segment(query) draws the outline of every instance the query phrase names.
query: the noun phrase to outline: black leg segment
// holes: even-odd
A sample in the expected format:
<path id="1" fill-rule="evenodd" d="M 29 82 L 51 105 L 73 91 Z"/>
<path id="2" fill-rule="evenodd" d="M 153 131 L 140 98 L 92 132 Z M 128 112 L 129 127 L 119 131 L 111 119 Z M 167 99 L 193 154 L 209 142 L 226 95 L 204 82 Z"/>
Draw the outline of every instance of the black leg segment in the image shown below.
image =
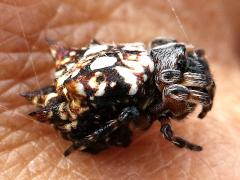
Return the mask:
<path id="1" fill-rule="evenodd" d="M 112 133 L 119 128 L 119 127 L 128 125 L 131 121 L 139 117 L 140 114 L 136 107 L 126 107 L 128 108 L 124 108 L 117 119 L 114 119 L 109 121 L 101 128 L 96 130 L 92 133 L 84 138 L 73 142 L 73 143 L 64 153 L 65 156 L 67 156 L 75 150 L 78 149 L 84 150 L 85 149 L 92 144 L 93 144 L 107 137 Z"/>
<path id="2" fill-rule="evenodd" d="M 160 130 L 164 137 L 166 139 L 175 145 L 180 148 L 186 148 L 193 151 L 201 151 L 202 149 L 202 147 L 198 145 L 192 143 L 180 137 L 174 136 L 174 134 L 169 123 L 162 123 L 161 128 Z"/>

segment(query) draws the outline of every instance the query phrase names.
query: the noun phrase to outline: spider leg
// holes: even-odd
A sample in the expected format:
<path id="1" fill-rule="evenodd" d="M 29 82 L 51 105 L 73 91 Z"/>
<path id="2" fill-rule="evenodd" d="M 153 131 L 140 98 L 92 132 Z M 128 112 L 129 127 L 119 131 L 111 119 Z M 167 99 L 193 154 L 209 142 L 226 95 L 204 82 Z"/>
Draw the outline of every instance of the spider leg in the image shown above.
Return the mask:
<path id="1" fill-rule="evenodd" d="M 109 144 L 105 142 L 104 138 L 103 140 L 99 140 L 99 141 L 93 144 L 91 144 L 87 147 L 85 147 L 87 148 L 82 150 L 82 151 L 87 152 L 92 154 L 96 154 L 104 150 L 105 148 L 106 150 L 109 146 Z"/>
<path id="2" fill-rule="evenodd" d="M 110 135 L 110 140 L 109 140 L 110 142 L 109 143 L 116 146 L 126 147 L 131 143 L 132 139 L 132 132 L 129 128 L 128 126 L 122 126 L 120 127 Z"/>
<path id="3" fill-rule="evenodd" d="M 97 142 L 103 138 L 114 132 L 116 130 L 121 126 L 128 125 L 132 120 L 137 118 L 139 116 L 139 112 L 136 107 L 126 107 L 128 108 L 124 108 L 120 114 L 117 119 L 114 119 L 109 121 L 102 127 L 94 131 L 94 132 L 82 139 L 77 141 L 74 141 L 72 145 L 64 152 L 64 155 L 67 156 L 75 150 L 78 149 L 83 150 L 87 148 L 90 145 Z"/>
<path id="4" fill-rule="evenodd" d="M 208 112 L 209 111 L 210 111 L 212 107 L 213 101 L 209 95 L 207 93 L 195 90 L 190 90 L 190 95 L 191 93 L 190 100 L 198 102 L 202 105 L 202 110 L 198 116 L 200 118 L 204 118 Z"/>
<path id="5" fill-rule="evenodd" d="M 208 76 L 204 74 L 196 73 L 187 72 L 183 74 L 183 78 L 184 80 L 182 84 L 182 85 L 192 87 L 205 88 L 209 85 L 211 80 Z"/>
<path id="6" fill-rule="evenodd" d="M 182 114 L 192 112 L 193 108 L 195 108 L 195 106 L 191 106 L 190 102 L 191 103 L 194 104 L 198 104 L 198 103 L 202 105 L 202 110 L 198 116 L 199 118 L 203 118 L 212 107 L 213 101 L 210 95 L 206 92 L 204 92 L 200 90 L 196 90 L 189 88 L 186 87 L 182 85 L 181 85 L 174 84 L 167 87 L 163 90 L 163 102 L 166 107 L 166 109 L 169 109 L 174 115 L 176 117 Z"/>
<path id="7" fill-rule="evenodd" d="M 22 96 L 26 98 L 27 100 L 32 101 L 32 103 L 39 106 L 43 106 L 45 102 L 46 99 L 49 99 L 50 96 L 54 96 L 57 95 L 56 92 L 56 90 L 54 86 L 53 85 L 49 85 L 49 86 L 42 88 L 41 89 L 30 92 L 24 92 L 20 94 Z"/>
<path id="8" fill-rule="evenodd" d="M 180 148 L 186 148 L 193 151 L 201 151 L 202 149 L 202 147 L 198 145 L 192 143 L 180 137 L 176 136 L 174 136 L 174 132 L 173 132 L 170 124 L 168 118 L 166 121 L 166 119 L 164 120 L 160 120 L 161 124 L 161 127 L 160 132 L 163 134 L 164 138 L 172 143 L 176 146 Z"/>

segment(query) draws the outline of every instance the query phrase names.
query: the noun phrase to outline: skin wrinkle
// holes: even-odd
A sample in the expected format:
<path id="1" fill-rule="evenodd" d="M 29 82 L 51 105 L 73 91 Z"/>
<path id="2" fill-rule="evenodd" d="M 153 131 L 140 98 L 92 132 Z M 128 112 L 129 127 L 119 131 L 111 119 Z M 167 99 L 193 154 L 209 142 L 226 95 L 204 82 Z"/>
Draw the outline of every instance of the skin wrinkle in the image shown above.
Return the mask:
<path id="1" fill-rule="evenodd" d="M 31 172 L 28 167 L 28 164 L 32 162 L 30 161 L 31 162 L 26 162 L 28 163 L 24 164 L 24 167 L 26 167 L 26 168 L 22 168 L 20 172 L 18 172 L 18 174 L 16 178 L 17 178 L 21 177 L 22 173 L 23 175 L 25 171 L 28 171 L 30 175 L 31 175 L 35 174 Z M 38 155 L 34 156 L 35 157 L 31 159 L 34 160 L 38 158 L 41 153 L 38 153 Z M 46 149 L 46 147 L 42 148 L 45 149 Z M 40 174 L 40 171 L 39 172 Z"/>
<path id="2" fill-rule="evenodd" d="M 128 179 L 141 179 L 145 180 L 145 178 L 141 177 L 138 173 L 134 172 L 130 173 L 128 173 L 120 179 L 123 179 L 121 180 Z"/>
<path id="3" fill-rule="evenodd" d="M 15 145 L 13 146 L 12 141 L 9 145 L 8 143 L 8 148 L 13 149 L 11 150 L 16 149 L 20 147 L 23 146 L 27 143 L 31 142 L 32 141 L 39 140 L 39 136 L 40 138 L 40 139 L 45 137 L 46 136 L 48 137 L 53 133 L 49 134 L 51 133 L 46 134 L 48 135 L 41 133 L 36 136 L 36 137 L 24 140 L 24 142 L 19 143 L 15 143 L 13 144 Z M 2 138 L 1 139 L 8 142 L 10 138 L 11 140 L 11 136 L 14 136 L 14 134 L 10 135 L 12 134 L 9 134 L 7 135 Z M 25 132 L 20 129 L 21 127 L 19 128 L 17 130 L 13 130 L 16 135 L 20 133 L 17 132 L 20 131 L 21 133 L 21 130 L 23 134 Z M 23 127 L 27 126 L 27 124 L 24 124 L 22 127 Z M 4 149 L 1 149 L 3 152 L 7 150 Z M 31 133 L 33 132 L 29 132 L 27 133 Z M 25 138 L 21 138 L 21 140 L 23 139 Z M 11 144 L 12 144 L 13 148 L 12 146 L 11 148 Z M 15 148 L 14 146 L 17 146 Z M 29 123 L 28 125 L 29 126 Z"/>
<path id="4" fill-rule="evenodd" d="M 102 25 L 98 26 L 95 30 L 95 32 L 92 36 L 92 37 L 96 37 L 96 33 L 97 33 L 100 28 L 101 30 L 101 28 L 111 15 L 115 10 L 118 6 L 117 4 L 116 7 L 116 8 L 112 8 L 110 12 L 108 11 L 109 16 L 103 17 L 105 18 L 100 20 L 102 21 L 100 21 Z M 97 21 L 99 21 L 99 20 L 95 18 L 93 21 L 97 24 L 98 24 Z M 68 22 L 67 26 L 72 25 L 74 24 L 69 24 Z M 62 27 L 58 25 L 57 28 L 58 28 Z M 90 18 L 90 23 L 92 21 Z M 67 24 L 63 25 L 66 26 L 66 25 Z M 57 32 L 56 29 L 55 32 Z M 51 29 L 53 28 L 52 26 Z M 77 23 L 79 23 L 78 21 Z M 84 23 L 83 21 L 82 23 Z"/>
<path id="5" fill-rule="evenodd" d="M 8 142 L 9 140 L 9 138 L 10 140 L 12 136 L 16 134 L 16 135 L 20 133 L 18 132 L 23 132 L 23 133 L 25 132 L 20 129 L 23 127 L 19 127 L 21 128 L 15 130 L 15 129 L 11 131 L 15 131 L 8 134 L 4 135 L 6 136 L 1 137 L 1 141 L 4 142 L 4 141 Z M 19 145 L 17 147 L 24 145 L 25 143 L 21 144 L 14 144 L 14 146 Z M 2 151 L 6 150 L 3 148 L 4 149 L 1 148 Z M 29 140 L 26 141 L 29 142 Z"/>
<path id="6" fill-rule="evenodd" d="M 49 147 L 54 147 L 54 149 L 56 149 L 56 145 L 55 144 L 57 143 L 53 142 L 44 147 L 44 149 L 41 149 L 41 151 L 37 153 L 37 155 L 32 158 L 32 160 L 27 163 L 26 166 L 27 167 L 29 168 L 30 163 L 33 162 L 34 164 L 34 160 L 39 158 L 39 156 L 41 160 L 41 156 L 46 155 L 46 158 L 45 159 L 47 160 L 49 155 L 46 153 L 47 149 L 49 149 Z M 62 169 L 57 166 L 57 164 L 62 160 L 60 159 L 58 160 L 54 163 L 55 162 L 50 162 L 51 164 L 50 168 L 51 166 L 53 169 L 57 168 Z M 61 154 L 60 151 L 58 152 L 59 156 Z M 41 172 L 42 171 L 37 172 L 40 174 Z M 32 171 L 31 169 L 30 172 Z M 34 172 L 33 173 L 35 176 Z M 51 171 L 53 171 L 52 169 Z"/>
<path id="7" fill-rule="evenodd" d="M 166 168 L 172 165 L 174 162 L 175 161 L 179 158 L 185 155 L 186 154 L 186 150 L 185 152 L 180 153 L 173 157 L 172 160 L 169 161 L 165 164 L 161 166 L 157 167 L 156 166 L 156 170 L 155 168 L 152 172 L 147 173 L 149 176 L 159 171 L 161 171 L 161 170 Z"/>
<path id="8" fill-rule="evenodd" d="M 99 178 L 99 180 L 104 180 L 104 177 L 102 176 L 100 171 L 99 170 L 97 162 L 92 158 L 91 159 L 91 160 L 93 164 L 93 166 L 95 170 L 95 173 L 96 171 Z"/>
<path id="9" fill-rule="evenodd" d="M 20 37 L 16 36 L 12 36 L 8 37 L 0 42 L 0 47 L 3 46 L 5 45 L 3 44 L 7 44 L 7 43 L 18 39 Z"/>
<path id="10" fill-rule="evenodd" d="M 39 153 L 38 152 L 36 156 L 34 156 L 34 158 L 25 165 L 28 169 L 31 173 L 35 175 L 36 174 L 41 174 L 41 171 L 35 172 L 33 171 L 35 169 L 33 168 L 29 169 L 30 167 L 28 166 L 32 164 L 30 163 L 34 163 L 34 160 L 40 157 L 40 159 L 42 155 L 41 155 L 43 152 L 43 155 L 46 154 L 45 152 L 47 149 L 55 144 L 55 142 L 53 142 L 48 145 L 43 148 L 45 149 L 42 149 Z M 49 167 L 52 167 L 54 169 L 59 167 L 57 166 L 56 166 L 61 159 L 60 158 L 57 162 L 56 160 L 56 163 L 50 162 L 52 166 Z M 47 160 L 48 159 L 47 155 L 45 159 Z M 55 148 L 57 147 L 55 146 L 54 146 Z M 33 169 L 32 171 L 31 169 L 32 169 Z M 60 155 L 60 152 L 59 153 Z M 53 173 L 53 170 L 52 171 Z"/>
<path id="11" fill-rule="evenodd" d="M 16 12 L 18 20 L 20 25 L 20 29 L 21 29 L 23 37 L 26 39 L 25 42 L 25 44 L 27 48 L 29 54 L 31 53 L 30 48 L 30 46 L 27 40 L 27 39 L 23 25 L 22 19 L 18 10 Z M 36 69 L 33 63 L 31 56 L 30 56 L 29 60 L 30 60 L 32 68 L 34 72 L 35 79 L 37 83 L 38 88 L 40 88 L 39 79 L 38 81 L 36 70 L 34 69 Z M 14 6 L 16 6 L 16 0 L 14 0 Z"/>
<path id="12" fill-rule="evenodd" d="M 172 159 L 166 163 L 164 164 L 167 166 L 160 167 L 159 170 L 155 170 L 154 172 L 149 172 L 148 175 L 150 175 L 155 174 L 153 173 L 161 170 L 163 170 L 161 169 L 166 170 L 163 168 L 167 167 L 170 167 L 173 163 L 174 165 L 174 161 L 175 161 L 179 158 L 187 154 L 187 152 L 184 153 L 176 157 L 172 160 Z M 170 145 L 166 144 L 164 145 L 166 146 L 162 147 L 162 150 L 168 149 Z M 206 142 L 202 142 L 202 144 L 205 148 L 206 146 L 206 145 L 209 140 L 206 140 Z M 187 169 L 183 171 L 185 172 L 187 172 L 187 170 L 189 171 L 192 169 L 190 167 L 186 168 Z M 184 158 L 184 165 L 186 165 L 186 161 L 185 163 L 186 160 Z M 189 174 L 190 176 L 190 173 L 186 173 L 184 174 Z M 206 164 L 206 162 L 204 162 L 202 163 Z M 191 179 L 189 175 L 189 177 L 187 177 Z M 191 159 L 188 160 L 191 161 Z M 203 161 L 203 159 L 201 160 Z M 182 171 L 184 170 L 180 170 Z M 166 179 L 168 179 L 167 177 Z"/>
<path id="13" fill-rule="evenodd" d="M 64 170 L 64 168 L 60 168 L 59 165 L 60 162 L 61 164 L 61 159 L 58 160 L 60 161 L 58 161 L 54 164 L 53 169 L 51 172 L 51 176 L 49 178 L 51 179 L 55 177 L 57 174 L 59 169 L 60 171 L 63 170 Z"/>
<path id="14" fill-rule="evenodd" d="M 9 90 L 12 86 L 14 84 L 14 81 L 13 80 L 5 80 L 5 81 L 3 81 L 3 83 L 1 83 L 2 84 L 4 83 L 5 87 L 7 83 L 7 87 L 4 88 L 4 89 L 3 88 L 1 89 L 1 95 L 2 95 L 2 93 L 6 92 L 7 90 Z M 7 81 L 7 82 L 6 82 Z"/>
<path id="15" fill-rule="evenodd" d="M 24 146 L 29 146 L 27 145 L 32 144 L 30 143 L 34 141 L 35 143 L 37 139 L 38 141 L 39 139 L 39 137 L 35 138 L 31 140 L 30 140 L 27 142 L 21 144 L 15 145 L 17 146 L 12 148 L 10 147 L 12 152 L 15 151 L 17 151 L 22 148 L 23 150 L 24 148 Z M 2 150 L 1 153 L 10 153 L 8 151 L 4 150 Z M 25 157 L 22 156 L 22 160 L 23 158 L 25 161 Z M 35 158 L 37 156 L 34 155 L 33 157 Z M 45 136 L 44 136 L 40 138 L 45 138 Z M 4 163 L 7 164 L 7 161 Z M 42 148 L 41 146 L 41 150 L 42 152 Z M 6 168 L 5 166 L 4 169 Z M 36 154 L 38 154 L 37 152 Z"/>
<path id="16" fill-rule="evenodd" d="M 131 145 L 132 146 L 134 146 L 136 144 L 142 143 L 140 142 L 145 140 L 143 139 L 147 139 L 145 138 L 152 136 L 150 135 L 156 134 L 156 131 L 149 131 L 151 132 L 146 132 L 140 135 L 139 135 L 137 139 L 136 138 L 132 138 L 134 139 Z M 101 160 L 100 165 L 107 164 L 110 162 L 114 161 L 114 159 L 115 159 L 120 155 L 126 151 L 126 149 L 119 149 L 118 151 L 111 156 L 111 158 L 107 157 L 105 159 Z"/>
<path id="17" fill-rule="evenodd" d="M 124 177 L 134 179 L 138 177 L 147 177 L 156 178 L 160 176 L 164 179 L 171 179 L 175 174 L 179 174 L 179 177 L 197 178 L 208 178 L 210 174 L 216 173 L 219 179 L 224 179 L 228 178 L 235 179 L 239 176 L 239 171 L 236 169 L 240 159 L 237 156 L 240 145 L 237 138 L 239 135 L 239 126 L 235 124 L 239 119 L 238 115 L 239 109 L 237 106 L 231 107 L 231 103 L 238 105 L 239 101 L 239 92 L 232 88 L 232 84 L 238 87 L 239 68 L 236 64 L 238 58 L 234 57 L 233 53 L 230 49 L 231 46 L 225 43 L 230 35 L 234 37 L 233 32 L 239 32 L 239 30 L 230 28 L 233 22 L 233 18 L 228 19 L 227 14 L 221 17 L 217 10 L 210 8 L 217 2 L 214 1 L 207 5 L 203 2 L 199 1 L 194 3 L 171 1 L 174 7 L 194 45 L 198 47 L 204 47 L 208 55 L 214 76 L 217 81 L 217 95 L 213 110 L 203 121 L 197 121 L 196 118 L 190 118 L 185 122 L 173 126 L 176 133 L 204 146 L 204 151 L 199 154 L 186 152 L 183 158 L 179 158 L 169 165 L 156 172 L 151 176 L 146 175 L 146 171 L 142 166 L 147 164 L 149 169 L 154 170 L 162 165 L 168 164 L 169 156 L 175 153 L 179 154 L 183 152 L 181 149 L 177 149 L 164 141 L 159 133 L 159 128 L 155 126 L 148 130 L 147 134 L 142 136 L 136 137 L 130 147 L 126 149 L 119 149 L 115 148 L 102 153 L 96 156 L 92 156 L 89 164 L 82 160 L 90 156 L 83 153 L 76 153 L 69 159 L 71 163 L 69 168 L 57 168 L 51 178 L 57 178 L 58 174 L 67 174 L 61 178 L 78 179 L 76 178 L 88 179 L 94 174 L 96 169 L 92 165 L 94 160 L 98 170 L 104 178 L 114 179 L 119 178 L 126 172 L 129 176 Z M 119 41 L 123 40 L 127 42 L 134 41 L 148 41 L 153 37 L 159 35 L 170 35 L 182 39 L 183 35 L 179 28 L 168 4 L 158 1 L 150 1 L 143 5 L 150 7 L 148 11 L 152 11 L 150 20 L 149 13 L 142 6 L 140 1 L 132 1 L 130 8 L 140 8 L 145 17 L 153 24 L 158 25 L 144 29 L 144 33 L 140 31 L 137 34 L 135 27 L 142 28 L 147 24 L 140 20 L 135 26 L 134 14 L 136 10 L 121 23 L 121 26 L 117 26 L 120 32 L 123 25 L 131 22 L 131 28 L 126 27 L 124 31 L 133 33 L 133 34 L 123 33 L 125 36 L 116 34 L 113 24 L 116 19 L 111 13 L 106 20 L 101 21 L 102 15 L 94 23 L 99 22 L 98 27 L 94 26 L 88 29 L 95 28 L 85 37 L 78 41 L 76 36 L 62 33 L 62 27 L 52 29 L 50 34 L 59 32 L 58 39 L 70 42 L 75 44 L 86 44 L 91 37 L 95 35 L 97 38 L 106 42 L 108 35 L 114 40 Z M 26 84 L 24 89 L 32 89 L 36 86 L 30 78 L 34 76 L 28 62 L 25 69 L 21 71 L 22 75 L 19 76 L 19 72 L 9 71 L 9 78 L 16 79 L 11 83 L 13 87 L 6 87 L 0 73 L 1 85 L 1 92 L 4 88 L 13 98 L 10 97 L 6 104 L 4 98 L 0 96 L 0 105 L 7 105 L 8 113 L 0 113 L 0 119 L 8 119 L 8 121 L 1 121 L 1 127 L 14 127 L 18 123 L 22 125 L 23 120 L 29 124 L 24 129 L 29 134 L 35 136 L 35 132 L 31 129 L 32 119 L 27 116 L 28 108 L 24 107 L 16 108 L 24 102 L 17 94 L 20 89 L 12 84 L 20 82 Z M 56 132 L 52 129 L 50 134 L 42 129 L 51 129 L 49 126 L 36 125 L 34 128 L 40 136 L 44 136 L 50 141 L 56 142 L 56 148 L 52 149 L 43 150 L 50 157 L 46 163 L 46 169 L 39 171 L 39 174 L 30 174 L 27 170 L 18 176 L 19 179 L 45 179 L 49 177 L 54 166 L 61 166 L 57 163 L 49 164 L 49 161 L 58 162 L 64 159 L 61 153 L 66 148 L 68 143 L 62 140 L 60 136 L 56 137 Z M 23 53 L 27 52 L 22 42 L 29 43 L 30 47 L 36 46 L 40 50 L 37 52 L 46 52 L 47 48 L 43 39 L 45 31 L 51 26 L 47 25 L 51 20 L 54 24 L 55 20 L 47 13 L 47 22 L 43 28 L 37 32 L 29 33 L 37 37 L 31 39 L 27 33 L 27 41 L 23 39 L 22 35 L 16 36 L 13 30 L 10 36 L 2 32 L 4 44 L 1 42 L 0 49 L 10 53 L 16 50 L 15 45 Z M 50 13 L 64 3 L 68 4 L 68 2 L 63 0 L 57 3 L 51 0 L 47 3 L 43 0 L 39 2 L 28 3 L 23 1 L 24 5 L 20 2 L 15 1 L 16 8 L 37 8 L 44 2 Z M 21 162 L 27 163 L 28 159 L 21 159 L 19 155 L 17 160 L 18 164 L 14 165 L 11 169 L 7 170 L 0 164 L 0 178 L 5 179 L 13 179 L 18 171 Z M 44 67 L 35 67 L 41 84 L 47 84 L 49 82 L 49 75 L 50 71 L 44 73 Z M 25 151 L 26 147 L 18 149 L 17 143 L 11 141 L 11 145 L 4 145 L 5 151 L 1 151 L 0 156 L 1 163 L 3 154 L 7 153 L 7 149 L 11 150 Z M 206 19 L 206 13 L 212 13 L 212 26 L 205 26 L 201 18 Z M 39 150 L 44 148 L 49 142 L 42 140 L 33 139 L 30 143 L 34 142 L 39 145 Z M 20 54 L 16 53 L 15 62 L 9 62 L 12 66 L 16 65 L 21 67 L 25 67 L 19 61 Z M 228 25 L 219 29 L 219 33 L 213 33 L 211 27 L 217 27 L 227 20 Z M 199 166 L 193 165 L 189 166 L 181 160 L 187 158 L 191 158 L 192 163 L 198 162 Z M 209 167 L 198 158 L 206 159 L 213 171 L 204 171 Z M 40 56 L 34 61 L 36 66 L 38 65 L 38 61 L 47 57 Z M 224 13 L 224 9 L 226 5 L 221 4 L 217 6 Z M 86 27 L 82 26 L 76 27 L 71 28 L 77 28 L 77 32 Z M 118 11 L 121 4 L 120 3 L 115 9 L 113 15 Z M 228 6 L 235 6 L 235 2 L 228 2 Z M 158 150 L 154 150 L 153 142 L 157 144 Z M 226 152 L 227 158 L 221 153 L 222 149 Z M 139 13 L 135 18 L 143 19 Z M 222 33 L 224 29 L 228 29 L 229 33 Z M 189 20 L 195 20 L 195 25 L 190 23 Z M 195 6 L 199 6 L 202 13 L 199 12 Z M 223 71 L 230 76 L 223 77 Z M 36 163 L 36 167 L 40 165 L 38 161 L 32 160 Z M 31 26 L 31 24 L 25 24 L 24 28 Z M 158 161 L 157 167 L 151 166 Z M 76 19 L 76 25 L 82 21 Z M 92 13 L 91 8 L 85 13 Z M 7 13 L 15 14 L 10 9 Z M 225 97 L 227 92 L 229 92 L 229 98 Z M 10 160 L 14 154 L 9 153 Z M 124 167 L 117 164 L 119 160 Z M 95 12 L 93 19 L 99 14 Z M 6 56 L 3 58 L 8 60 L 11 58 Z M 209 177 L 217 179 L 216 175 Z M 36 50 L 32 48 L 30 54 Z M 0 111 L 7 110 L 0 107 Z M 6 37 L 11 38 L 5 42 Z M 117 25 L 121 20 L 119 17 L 119 22 L 114 23 Z M 33 146 L 28 151 L 34 150 Z M 77 6 L 81 7 L 81 1 Z M 229 63 L 225 64 L 227 58 Z M 9 116 L 13 111 L 14 115 Z M 12 5 L 8 3 L 8 8 Z M 34 3 L 39 4 L 34 7 Z M 82 37 L 82 33 L 77 33 Z M 10 130 L 15 132 L 15 128 Z M 13 132 L 12 136 L 17 136 Z M 156 162 L 153 158 L 157 157 Z M 18 77 L 12 77 L 17 74 Z M 4 28 L 4 24 L 0 29 Z M 55 24 L 55 28 L 59 25 Z M 107 33 L 104 29 L 108 29 Z M 205 37 L 207 33 L 209 37 Z M 224 34 L 224 38 L 220 35 Z M 76 39 L 71 41 L 73 37 Z M 50 156 L 54 154 L 54 158 Z M 102 10 L 100 6 L 97 7 Z M 222 18 L 226 20 L 219 20 Z M 10 24 L 14 22 L 7 22 Z M 25 22 L 23 17 L 22 21 Z"/>
<path id="18" fill-rule="evenodd" d="M 18 154 L 19 158 L 19 159 L 24 160 L 24 157 L 20 154 L 18 149 L 14 150 L 8 153 L 8 159 L 6 160 L 11 161 L 9 160 L 11 155 L 13 154 L 11 153 L 15 153 Z M 13 168 L 14 166 L 10 166 L 7 168 L 5 168 L 5 171 L 7 171 Z M 20 164 L 21 165 L 20 161 L 19 163 L 16 164 L 16 166 Z M 15 163 L 13 164 L 15 165 Z M 21 169 L 23 169 L 22 167 Z"/>
<path id="19" fill-rule="evenodd" d="M 202 163 L 206 165 L 209 170 L 210 170 L 213 175 L 214 179 L 220 180 L 218 179 L 220 179 L 218 175 L 215 171 L 210 165 L 207 161 L 207 158 L 206 160 L 200 157 L 199 159 Z"/>
<path id="20" fill-rule="evenodd" d="M 4 179 L 3 177 L 4 180 L 6 178 L 11 179 L 11 175 L 9 174 L 12 174 L 10 170 L 13 169 L 12 171 L 15 171 L 16 167 L 17 169 L 19 165 L 17 164 L 13 166 L 12 165 L 11 169 L 8 169 L 8 171 L 6 170 L 7 171 L 0 174 L 3 175 Z M 8 172 L 9 170 L 10 172 L 11 173 Z M 15 168 L 15 169 L 14 170 L 14 168 Z"/>
<path id="21" fill-rule="evenodd" d="M 63 159 L 58 159 L 60 160 L 55 163 L 57 164 L 54 164 L 52 172 L 50 177 L 48 178 L 50 179 L 54 178 L 54 177 L 58 172 L 58 170 L 64 170 L 64 168 L 59 167 L 62 160 Z"/>
<path id="22" fill-rule="evenodd" d="M 180 170 L 180 174 L 183 174 L 184 175 L 184 179 L 197 180 L 195 179 L 198 179 L 191 174 L 185 172 L 187 171 L 183 170 Z"/>

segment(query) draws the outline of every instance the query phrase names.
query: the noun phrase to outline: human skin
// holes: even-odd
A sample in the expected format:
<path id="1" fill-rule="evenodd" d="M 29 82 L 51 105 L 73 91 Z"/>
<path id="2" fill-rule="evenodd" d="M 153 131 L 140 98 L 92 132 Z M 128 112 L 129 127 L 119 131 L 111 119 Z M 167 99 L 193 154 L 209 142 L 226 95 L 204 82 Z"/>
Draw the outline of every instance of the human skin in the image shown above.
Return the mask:
<path id="1" fill-rule="evenodd" d="M 139 179 L 238 179 L 240 175 L 240 122 L 240 86 L 239 82 L 240 74 L 239 50 L 240 30 L 240 25 L 238 17 L 240 6 L 239 2 L 234 0 L 222 1 L 215 0 L 209 1 L 204 0 L 196 1 L 187 0 L 183 1 L 176 0 L 124 1 L 115 1 L 63 0 L 59 1 L 53 0 L 1 0 L 0 5 L 0 106 L 0 179 Z M 181 41 L 187 41 L 198 47 L 204 48 L 217 86 L 215 101 L 212 111 L 202 120 L 197 119 L 197 112 L 191 115 L 182 122 L 171 121 L 176 134 L 203 146 L 203 151 L 197 152 L 177 148 L 162 138 L 157 121 L 147 132 L 138 131 L 134 133 L 133 143 L 127 148 L 119 148 L 113 147 L 96 155 L 89 154 L 77 151 L 66 157 L 62 156 L 64 151 L 71 143 L 62 139 L 52 127 L 47 124 L 38 123 L 26 115 L 34 109 L 26 100 L 19 96 L 20 92 L 34 90 L 49 84 L 53 78 L 54 63 L 49 54 L 45 37 L 64 42 L 68 46 L 80 47 L 87 44 L 91 38 L 95 38 L 101 42 L 130 42 L 141 41 L 147 43 L 156 36 L 173 37 Z"/>

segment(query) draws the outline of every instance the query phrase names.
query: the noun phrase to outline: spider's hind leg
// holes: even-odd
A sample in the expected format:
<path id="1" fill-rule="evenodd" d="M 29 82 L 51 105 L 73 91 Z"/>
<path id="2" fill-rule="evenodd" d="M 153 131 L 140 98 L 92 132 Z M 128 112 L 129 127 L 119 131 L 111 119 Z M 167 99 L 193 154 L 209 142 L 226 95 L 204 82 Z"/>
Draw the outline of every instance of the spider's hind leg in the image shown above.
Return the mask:
<path id="1" fill-rule="evenodd" d="M 91 146 L 91 145 L 101 141 L 110 135 L 116 130 L 120 127 L 128 125 L 130 122 L 131 121 L 137 118 L 140 114 L 136 107 L 126 107 L 128 108 L 124 108 L 120 114 L 117 119 L 114 119 L 107 122 L 100 128 L 96 130 L 87 136 L 86 136 L 82 139 L 74 141 L 72 145 L 64 152 L 64 155 L 67 156 L 75 150 L 78 149 L 82 150 L 86 149 Z"/>
<path id="2" fill-rule="evenodd" d="M 120 127 L 108 135 L 105 136 L 94 143 L 90 144 L 84 149 L 81 151 L 87 152 L 92 154 L 96 154 L 106 149 L 111 145 L 122 147 L 126 147 L 131 143 L 132 139 L 132 131 L 126 126 L 120 126 Z"/>
<path id="3" fill-rule="evenodd" d="M 132 139 L 132 132 L 129 128 L 128 126 L 122 126 L 120 127 L 115 131 L 111 134 L 110 138 L 110 142 L 109 143 L 113 145 L 122 147 L 126 147 L 131 143 Z"/>
<path id="4" fill-rule="evenodd" d="M 96 154 L 108 148 L 109 147 L 108 143 L 105 142 L 105 140 L 100 140 L 100 141 L 93 144 L 91 144 L 87 147 L 85 147 L 87 148 L 82 150 L 82 151 L 87 152 L 92 154 Z"/>

